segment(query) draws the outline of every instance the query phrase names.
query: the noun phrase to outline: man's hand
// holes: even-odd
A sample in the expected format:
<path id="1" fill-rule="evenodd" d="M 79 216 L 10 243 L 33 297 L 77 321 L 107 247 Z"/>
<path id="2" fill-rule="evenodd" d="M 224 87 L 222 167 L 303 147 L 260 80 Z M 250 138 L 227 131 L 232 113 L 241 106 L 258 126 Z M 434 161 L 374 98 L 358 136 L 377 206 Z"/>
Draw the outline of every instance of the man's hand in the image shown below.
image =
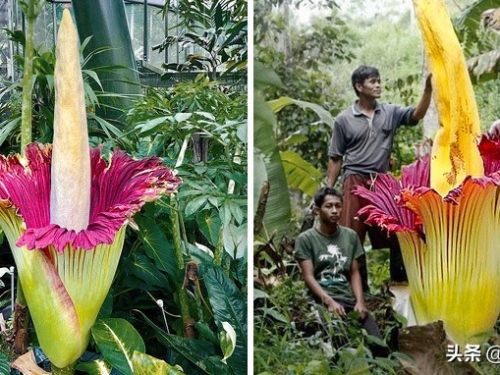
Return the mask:
<path id="1" fill-rule="evenodd" d="M 328 311 L 333 312 L 337 314 L 342 317 L 346 317 L 346 313 L 344 307 L 340 304 L 335 301 L 331 298 L 330 297 L 324 300 L 325 307 L 326 306 L 328 309 Z"/>
<path id="2" fill-rule="evenodd" d="M 354 311 L 358 311 L 361 315 L 361 318 L 364 319 L 365 319 L 368 313 L 368 311 L 365 306 L 363 302 L 357 302 L 354 308 Z"/>

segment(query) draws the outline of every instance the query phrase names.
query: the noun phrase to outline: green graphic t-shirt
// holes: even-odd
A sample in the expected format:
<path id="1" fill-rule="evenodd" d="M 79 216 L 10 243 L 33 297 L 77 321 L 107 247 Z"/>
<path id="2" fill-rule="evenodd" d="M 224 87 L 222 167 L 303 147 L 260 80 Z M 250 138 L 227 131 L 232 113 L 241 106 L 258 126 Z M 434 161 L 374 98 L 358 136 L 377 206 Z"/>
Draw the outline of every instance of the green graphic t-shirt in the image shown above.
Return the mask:
<path id="1" fill-rule="evenodd" d="M 350 228 L 339 226 L 339 231 L 334 235 L 329 236 L 323 234 L 316 228 L 312 228 L 300 234 L 296 239 L 294 256 L 298 260 L 311 260 L 313 264 L 315 278 L 322 287 L 332 298 L 350 301 L 354 301 L 355 298 L 350 285 L 350 272 L 352 260 L 357 258 L 364 254 L 364 250 L 356 233 Z"/>

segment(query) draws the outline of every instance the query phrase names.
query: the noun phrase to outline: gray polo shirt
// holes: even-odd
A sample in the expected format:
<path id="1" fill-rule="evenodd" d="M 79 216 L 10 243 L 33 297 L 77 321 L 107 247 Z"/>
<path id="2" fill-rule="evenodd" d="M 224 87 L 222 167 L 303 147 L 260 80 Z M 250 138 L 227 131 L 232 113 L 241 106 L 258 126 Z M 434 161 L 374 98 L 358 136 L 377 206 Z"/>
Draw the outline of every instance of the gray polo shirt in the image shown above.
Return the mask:
<path id="1" fill-rule="evenodd" d="M 384 104 L 376 102 L 373 118 L 371 119 L 360 111 L 357 102 L 339 114 L 336 119 L 330 144 L 328 155 L 332 158 L 343 158 L 342 167 L 342 174 L 344 179 L 351 174 L 359 174 L 367 176 L 373 173 L 386 173 L 389 168 L 389 163 L 394 137 L 397 129 L 402 125 L 415 125 L 419 122 L 411 119 L 415 107 L 403 107 L 391 104 Z"/>

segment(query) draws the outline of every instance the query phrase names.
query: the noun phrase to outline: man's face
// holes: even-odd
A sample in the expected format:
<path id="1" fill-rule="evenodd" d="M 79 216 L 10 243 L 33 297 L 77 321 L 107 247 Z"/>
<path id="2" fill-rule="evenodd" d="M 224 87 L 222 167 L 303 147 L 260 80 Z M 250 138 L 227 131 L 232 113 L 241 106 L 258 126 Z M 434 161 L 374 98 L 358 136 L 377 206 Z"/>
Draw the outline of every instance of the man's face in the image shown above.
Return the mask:
<path id="1" fill-rule="evenodd" d="M 371 76 L 364 80 L 365 81 L 361 84 L 357 84 L 357 88 L 360 95 L 371 97 L 376 99 L 381 97 L 381 80 L 379 76 Z"/>
<path id="2" fill-rule="evenodd" d="M 338 224 L 340 218 L 340 214 L 342 210 L 342 203 L 339 197 L 332 195 L 327 195 L 324 200 L 323 205 L 322 203 L 321 207 L 316 207 L 316 212 L 319 216 L 320 221 L 324 224 L 329 226 Z"/>

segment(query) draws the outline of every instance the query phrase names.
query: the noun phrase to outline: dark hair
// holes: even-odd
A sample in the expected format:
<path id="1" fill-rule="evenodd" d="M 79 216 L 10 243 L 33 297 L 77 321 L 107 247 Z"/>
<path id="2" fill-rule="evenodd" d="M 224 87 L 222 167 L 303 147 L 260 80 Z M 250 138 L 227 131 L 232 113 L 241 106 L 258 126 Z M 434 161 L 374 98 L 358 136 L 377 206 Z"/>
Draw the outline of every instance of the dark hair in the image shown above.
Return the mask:
<path id="1" fill-rule="evenodd" d="M 329 187 L 324 187 L 322 188 L 321 188 L 315 193 L 314 198 L 314 203 L 316 207 L 321 207 L 324 202 L 326 196 L 328 195 L 332 195 L 338 197 L 342 203 L 343 198 L 342 195 L 337 189 Z"/>
<path id="2" fill-rule="evenodd" d="M 351 78 L 352 85 L 357 96 L 359 96 L 359 94 L 355 87 L 357 83 L 361 83 L 361 84 L 367 79 L 371 77 L 380 77 L 380 75 L 378 69 L 374 67 L 364 66 L 366 65 L 361 65 L 353 71 Z"/>

